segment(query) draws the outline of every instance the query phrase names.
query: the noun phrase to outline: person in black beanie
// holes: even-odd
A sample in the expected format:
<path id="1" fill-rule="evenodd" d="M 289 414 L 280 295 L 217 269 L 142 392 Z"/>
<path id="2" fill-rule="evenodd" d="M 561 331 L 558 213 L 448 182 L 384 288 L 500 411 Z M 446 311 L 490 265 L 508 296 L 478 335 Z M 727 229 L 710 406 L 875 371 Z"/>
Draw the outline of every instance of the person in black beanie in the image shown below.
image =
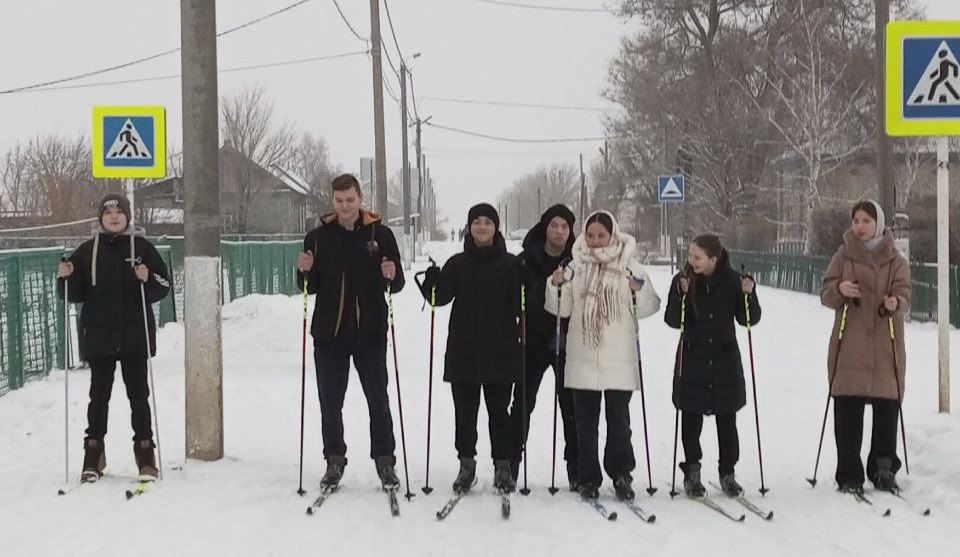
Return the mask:
<path id="1" fill-rule="evenodd" d="M 87 410 L 88 425 L 84 442 L 84 455 L 81 482 L 94 483 L 103 475 L 106 464 L 104 442 L 108 424 L 108 412 L 117 361 L 121 363 L 122 375 L 131 408 L 131 421 L 134 431 L 134 454 L 141 481 L 153 481 L 158 474 L 155 458 L 149 399 L 147 358 L 156 354 L 156 329 L 152 305 L 166 296 L 170 289 L 170 277 L 163 259 L 154 246 L 131 226 L 131 211 L 127 198 L 117 194 L 108 194 L 101 200 L 98 211 L 99 229 L 92 238 L 76 248 L 67 261 L 60 263 L 58 270 L 58 295 L 62 300 L 66 289 L 70 302 L 82 304 L 77 331 L 80 357 L 90 365 L 90 399 Z M 141 284 L 146 303 L 141 302 Z M 149 334 L 149 355 L 145 336 Z"/>
<path id="2" fill-rule="evenodd" d="M 560 338 L 556 337 L 556 318 L 545 310 L 545 296 L 550 295 L 557 296 L 557 291 L 547 292 L 546 279 L 570 257 L 575 238 L 573 228 L 576 219 L 572 211 L 563 204 L 556 204 L 546 210 L 538 223 L 527 234 L 523 243 L 524 250 L 519 256 L 521 276 L 526 288 L 527 334 L 526 357 L 526 421 L 523 412 L 523 382 L 516 383 L 510 412 L 514 453 L 512 464 L 513 478 L 517 479 L 524 446 L 529 433 L 529 418 L 534 408 L 539 388 L 547 368 L 552 366 L 561 415 L 565 445 L 564 452 L 570 489 L 576 492 L 578 488 L 577 439 L 572 392 L 564 387 L 565 338 L 570 319 L 562 319 Z M 557 356 L 557 343 L 559 343 L 559 360 Z"/>
<path id="3" fill-rule="evenodd" d="M 494 468 L 494 487 L 503 492 L 513 492 L 516 484 L 511 475 L 510 464 L 513 453 L 508 409 L 514 382 L 520 378 L 521 352 L 518 334 L 519 274 L 516 256 L 507 252 L 505 241 L 499 229 L 501 219 L 490 204 L 480 204 L 470 208 L 463 252 L 451 256 L 442 268 L 432 267 L 427 271 L 421 289 L 423 296 L 429 301 L 432 289 L 436 287 L 436 306 L 452 303 L 445 360 L 444 381 L 451 383 L 455 412 L 455 445 L 460 463 L 460 470 L 452 489 L 458 493 L 468 492 L 476 481 L 477 420 L 482 390 L 487 410 Z"/>

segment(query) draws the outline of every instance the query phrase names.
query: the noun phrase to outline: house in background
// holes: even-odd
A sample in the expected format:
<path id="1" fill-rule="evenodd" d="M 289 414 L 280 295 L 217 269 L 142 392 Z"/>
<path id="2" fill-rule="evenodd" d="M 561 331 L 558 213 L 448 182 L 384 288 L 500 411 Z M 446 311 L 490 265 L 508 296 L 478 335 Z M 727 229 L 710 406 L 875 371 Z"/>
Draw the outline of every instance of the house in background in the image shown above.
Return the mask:
<path id="1" fill-rule="evenodd" d="M 221 234 L 301 234 L 313 227 L 316 217 L 311 208 L 310 186 L 298 175 L 277 165 L 265 169 L 229 145 L 224 145 L 219 152 Z M 146 227 L 148 235 L 182 235 L 185 203 L 184 193 L 189 184 L 184 178 L 175 176 L 137 188 L 135 199 L 137 220 Z"/>

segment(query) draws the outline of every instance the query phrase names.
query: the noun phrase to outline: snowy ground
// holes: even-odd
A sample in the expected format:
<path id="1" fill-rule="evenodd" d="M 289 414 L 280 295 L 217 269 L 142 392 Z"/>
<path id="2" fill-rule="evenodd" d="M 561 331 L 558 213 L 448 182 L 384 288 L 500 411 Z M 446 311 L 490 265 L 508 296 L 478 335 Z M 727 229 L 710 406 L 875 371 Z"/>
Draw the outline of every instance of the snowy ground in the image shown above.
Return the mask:
<path id="1" fill-rule="evenodd" d="M 912 476 L 900 477 L 910 497 L 934 509 L 925 519 L 890 497 L 874 496 L 894 511 L 889 519 L 833 491 L 833 434 L 828 431 L 816 490 L 804 481 L 812 472 L 826 389 L 825 357 L 831 318 L 815 297 L 761 288 L 765 321 L 754 330 L 766 483 L 772 490 L 761 503 L 777 511 L 770 524 L 748 514 L 745 524 L 735 524 L 688 500 L 669 500 L 674 412 L 670 402 L 670 376 L 677 335 L 656 316 L 641 323 L 655 497 L 641 494 L 646 481 L 639 395 L 632 403 L 639 503 L 659 516 L 655 525 L 641 523 L 605 492 L 607 506 L 621 513 L 619 522 L 605 522 L 567 490 L 549 496 L 552 388 L 547 381 L 532 420 L 529 448 L 530 497 L 514 496 L 512 519 L 503 522 L 492 487 L 485 412 L 481 409 L 479 487 L 444 523 L 433 516 L 446 500 L 457 468 L 449 387 L 440 380 L 448 309 L 438 310 L 431 471 L 432 496 L 424 495 L 427 370 L 429 314 L 412 284 L 396 297 L 397 330 L 411 488 L 418 495 L 410 504 L 401 499 L 401 519 L 392 519 L 369 458 L 366 407 L 354 375 L 348 394 L 345 413 L 350 462 L 342 489 L 313 518 L 304 514 L 309 497 L 297 498 L 299 433 L 301 301 L 296 298 L 249 296 L 224 307 L 225 459 L 211 464 L 184 460 L 183 327 L 170 324 L 159 336 L 159 356 L 154 360 L 166 480 L 142 497 L 126 503 L 123 493 L 135 473 L 128 410 L 121 380 L 117 377 L 107 442 L 108 478 L 58 498 L 64 475 L 63 372 L 0 398 L 0 525 L 0 552 L 8 556 L 73 555 L 394 555 L 528 555 L 640 554 L 785 555 L 950 555 L 960 541 L 960 418 L 937 414 L 936 330 L 932 324 L 908 325 L 908 381 L 905 410 Z M 315 382 L 311 370 L 307 383 L 307 437 L 305 485 L 313 494 L 323 468 Z M 70 373 L 71 473 L 80 471 L 88 373 Z M 742 457 L 737 474 L 752 495 L 760 485 L 752 407 L 739 414 Z M 711 419 L 704 428 L 705 478 L 715 481 L 716 440 Z M 651 277 L 661 295 L 670 279 L 666 268 L 652 268 Z M 429 246 L 439 260 L 446 258 L 457 246 L 451 243 Z M 953 354 L 960 354 L 960 332 L 952 332 Z M 558 463 L 558 484 L 566 485 L 561 459 Z M 391 361 L 391 402 L 396 404 Z M 394 411 L 400 455 L 399 419 Z"/>

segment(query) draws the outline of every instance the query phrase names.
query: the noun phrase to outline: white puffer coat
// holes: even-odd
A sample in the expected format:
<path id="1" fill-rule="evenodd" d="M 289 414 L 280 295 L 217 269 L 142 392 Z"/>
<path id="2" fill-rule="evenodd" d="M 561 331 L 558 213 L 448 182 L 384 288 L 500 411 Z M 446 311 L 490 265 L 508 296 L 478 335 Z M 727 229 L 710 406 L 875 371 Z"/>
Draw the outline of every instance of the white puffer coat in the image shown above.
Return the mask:
<path id="1" fill-rule="evenodd" d="M 583 254 L 585 243 L 585 234 L 578 237 L 573 247 L 571 267 L 575 273 L 572 280 L 564 283 L 561 288 L 560 307 L 556 295 L 546 295 L 545 309 L 552 314 L 570 318 L 566 347 L 565 388 L 596 391 L 613 390 L 634 391 L 640 388 L 637 346 L 637 320 L 655 314 L 660 308 L 660 299 L 653 287 L 648 275 L 636 259 L 636 242 L 632 236 L 615 230 L 624 246 L 623 251 L 617 263 L 625 272 L 626 277 L 632 276 L 644 281 L 643 287 L 636 293 L 637 311 L 635 316 L 628 279 L 623 281 L 620 293 L 621 304 L 620 319 L 614 319 L 603 329 L 599 348 L 593 348 L 585 343 L 582 322 L 584 307 L 583 293 L 587 274 Z M 556 293 L 556 288 L 547 277 L 547 292 Z"/>

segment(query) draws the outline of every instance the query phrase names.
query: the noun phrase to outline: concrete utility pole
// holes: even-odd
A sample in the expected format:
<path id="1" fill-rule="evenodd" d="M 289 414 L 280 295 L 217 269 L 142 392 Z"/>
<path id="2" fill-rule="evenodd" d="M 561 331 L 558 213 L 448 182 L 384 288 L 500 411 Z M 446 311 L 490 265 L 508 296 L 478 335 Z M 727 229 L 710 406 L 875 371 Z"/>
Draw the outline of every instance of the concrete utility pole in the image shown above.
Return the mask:
<path id="1" fill-rule="evenodd" d="M 216 0 L 181 0 L 183 147 L 185 210 L 184 226 L 185 230 L 185 445 L 187 457 L 208 461 L 222 459 L 224 450 L 223 421 L 220 241 L 218 99 L 216 27 Z"/>
<path id="2" fill-rule="evenodd" d="M 886 124 L 885 103 L 877 101 L 876 106 L 876 129 L 879 182 L 878 200 L 887 218 L 887 222 L 892 228 L 895 218 L 896 203 L 894 175 L 892 167 L 892 150 L 891 141 L 886 132 Z M 889 20 L 889 0 L 876 0 L 876 20 L 875 24 L 876 58 L 876 90 L 878 99 L 883 99 L 885 90 L 885 33 L 887 24 Z"/>
<path id="3" fill-rule="evenodd" d="M 371 34 L 371 47 L 373 79 L 374 106 L 376 179 L 377 189 L 374 210 L 386 221 L 388 217 L 388 189 L 385 143 L 383 85 L 381 42 L 379 7 L 379 0 L 370 0 Z"/>
<path id="4" fill-rule="evenodd" d="M 406 81 L 407 75 L 407 69 L 405 63 L 401 62 L 400 72 L 401 100 L 402 158 L 402 190 L 403 198 L 402 203 L 403 221 L 405 241 L 404 245 L 408 247 L 408 253 L 404 253 L 404 267 L 409 270 L 415 254 L 415 240 L 411 234 L 411 193 L 407 123 L 408 116 L 407 111 Z"/>

